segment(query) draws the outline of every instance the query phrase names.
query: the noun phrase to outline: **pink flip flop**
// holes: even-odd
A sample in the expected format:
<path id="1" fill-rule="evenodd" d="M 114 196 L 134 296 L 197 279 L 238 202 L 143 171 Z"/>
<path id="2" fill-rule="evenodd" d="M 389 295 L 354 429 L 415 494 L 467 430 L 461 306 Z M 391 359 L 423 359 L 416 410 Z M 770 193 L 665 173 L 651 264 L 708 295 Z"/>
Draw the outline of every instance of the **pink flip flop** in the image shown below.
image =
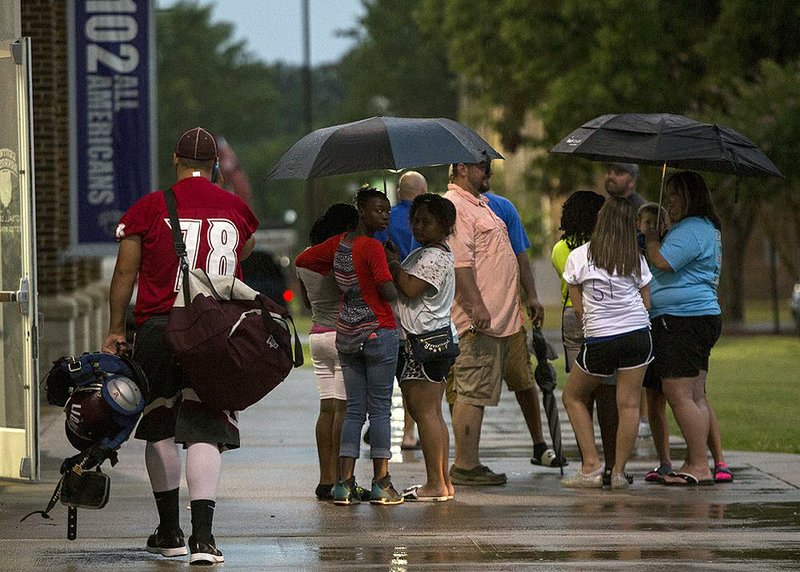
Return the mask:
<path id="1" fill-rule="evenodd" d="M 719 463 L 715 465 L 714 476 L 714 481 L 717 483 L 729 483 L 733 482 L 734 478 L 733 474 L 726 463 Z"/>

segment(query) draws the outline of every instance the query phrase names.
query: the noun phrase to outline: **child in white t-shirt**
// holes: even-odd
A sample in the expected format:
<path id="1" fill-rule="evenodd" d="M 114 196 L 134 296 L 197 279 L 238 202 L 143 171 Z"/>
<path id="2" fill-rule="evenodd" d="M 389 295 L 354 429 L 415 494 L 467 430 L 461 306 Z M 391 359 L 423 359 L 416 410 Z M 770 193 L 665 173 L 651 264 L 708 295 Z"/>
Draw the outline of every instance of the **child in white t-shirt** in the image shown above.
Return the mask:
<path id="1" fill-rule="evenodd" d="M 647 365 L 652 359 L 652 342 L 650 337 L 649 304 L 649 283 L 652 277 L 645 259 L 639 252 L 635 232 L 636 209 L 628 200 L 612 197 L 601 208 L 591 241 L 570 252 L 563 275 L 576 314 L 583 324 L 584 340 L 563 394 L 563 399 L 582 454 L 582 469 L 562 480 L 562 486 L 576 488 L 602 488 L 602 469 L 595 442 L 591 412 L 593 392 L 603 377 L 617 373 L 617 406 L 619 420 L 616 443 L 616 460 L 611 472 L 611 488 L 627 488 L 624 470 L 637 436 L 642 382 Z"/>
<path id="2" fill-rule="evenodd" d="M 412 251 L 401 264 L 397 249 L 388 244 L 386 250 L 388 264 L 399 293 L 396 311 L 405 336 L 424 334 L 448 328 L 454 333 L 450 315 L 455 292 L 455 278 L 454 259 L 446 240 L 453 231 L 456 219 L 456 208 L 448 199 L 434 193 L 425 193 L 414 198 L 409 214 L 413 236 L 423 247 Z M 397 375 L 408 410 L 418 425 L 421 445 L 425 462 L 427 479 L 425 483 L 409 487 L 402 492 L 405 501 L 431 502 L 452 500 L 455 492 L 448 473 L 449 433 L 442 412 L 441 402 L 446 388 L 446 375 L 456 358 L 437 359 L 420 362 L 411 350 L 411 344 L 401 344 Z"/>

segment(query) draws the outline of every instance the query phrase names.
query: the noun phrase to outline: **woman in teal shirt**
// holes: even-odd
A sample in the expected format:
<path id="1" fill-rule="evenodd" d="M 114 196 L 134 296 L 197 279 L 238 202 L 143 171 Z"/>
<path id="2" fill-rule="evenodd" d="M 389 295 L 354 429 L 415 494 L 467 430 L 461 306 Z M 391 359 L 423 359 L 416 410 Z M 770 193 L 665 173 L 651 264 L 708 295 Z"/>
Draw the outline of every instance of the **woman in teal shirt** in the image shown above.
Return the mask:
<path id="1" fill-rule="evenodd" d="M 706 446 L 710 431 L 711 415 L 705 389 L 710 352 L 719 337 L 721 329 L 721 310 L 716 296 L 721 268 L 721 241 L 720 222 L 715 212 L 707 186 L 699 174 L 687 171 L 672 174 L 666 181 L 666 203 L 673 226 L 660 244 L 657 230 L 649 230 L 646 235 L 647 257 L 654 271 L 651 285 L 651 319 L 655 358 L 652 364 L 652 381 L 659 382 L 678 423 L 687 445 L 686 461 L 677 473 L 663 478 L 666 485 L 714 484 L 714 480 L 707 463 Z"/>

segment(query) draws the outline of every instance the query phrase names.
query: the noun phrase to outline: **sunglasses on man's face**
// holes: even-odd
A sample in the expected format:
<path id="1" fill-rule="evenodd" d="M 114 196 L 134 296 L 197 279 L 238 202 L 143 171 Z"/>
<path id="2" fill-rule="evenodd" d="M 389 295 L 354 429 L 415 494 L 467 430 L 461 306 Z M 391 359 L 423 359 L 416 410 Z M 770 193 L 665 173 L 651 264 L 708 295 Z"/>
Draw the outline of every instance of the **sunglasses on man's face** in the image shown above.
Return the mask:
<path id="1" fill-rule="evenodd" d="M 478 169 L 484 172 L 487 177 L 492 175 L 491 162 L 486 162 L 484 163 L 477 163 L 468 165 Z"/>

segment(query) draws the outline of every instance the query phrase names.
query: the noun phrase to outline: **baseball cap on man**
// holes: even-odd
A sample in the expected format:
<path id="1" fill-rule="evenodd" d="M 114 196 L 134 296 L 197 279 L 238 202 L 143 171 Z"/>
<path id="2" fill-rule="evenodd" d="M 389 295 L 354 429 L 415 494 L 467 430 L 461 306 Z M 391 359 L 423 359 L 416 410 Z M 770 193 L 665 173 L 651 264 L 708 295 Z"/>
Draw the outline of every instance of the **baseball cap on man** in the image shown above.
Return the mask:
<path id="1" fill-rule="evenodd" d="M 623 163 L 615 162 L 613 163 L 608 163 L 608 168 L 611 168 L 627 172 L 634 178 L 638 178 L 639 174 L 639 165 L 632 163 Z"/>
<path id="2" fill-rule="evenodd" d="M 218 157 L 217 146 L 214 136 L 204 128 L 196 127 L 183 133 L 176 144 L 175 155 L 189 159 L 203 161 L 215 159 Z"/>

